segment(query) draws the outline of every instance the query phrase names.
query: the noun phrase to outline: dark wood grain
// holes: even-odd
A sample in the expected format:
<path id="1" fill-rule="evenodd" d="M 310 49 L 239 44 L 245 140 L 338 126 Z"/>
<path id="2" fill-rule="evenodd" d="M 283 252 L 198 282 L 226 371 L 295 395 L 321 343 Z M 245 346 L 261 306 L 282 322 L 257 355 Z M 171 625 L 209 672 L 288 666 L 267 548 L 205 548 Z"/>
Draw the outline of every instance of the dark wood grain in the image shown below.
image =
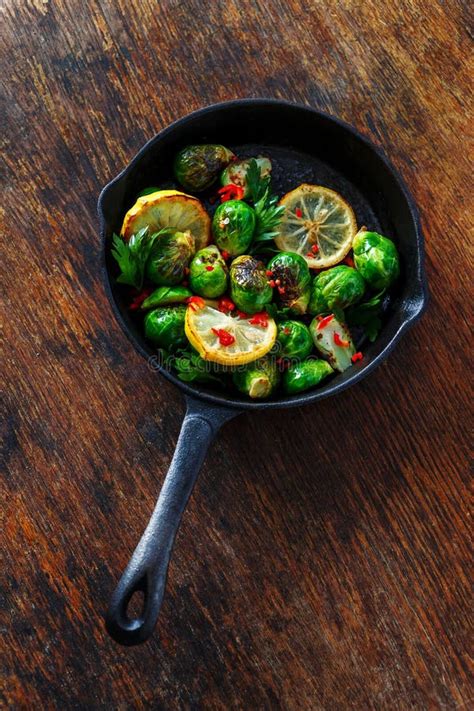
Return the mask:
<path id="1" fill-rule="evenodd" d="M 468 708 L 473 696 L 468 664 L 469 563 L 467 494 L 470 397 L 468 384 L 470 332 L 468 306 L 472 273 L 468 259 L 472 212 L 468 152 L 469 80 L 468 3 L 359 0 L 347 3 L 285 1 L 95 0 L 5 0 L 1 7 L 4 166 L 2 276 L 5 386 L 3 520 L 3 705 L 15 709 L 189 709 L 388 710 Z M 313 408 L 242 416 L 223 429 L 208 458 L 179 534 L 160 623 L 153 639 L 141 648 L 120 649 L 104 633 L 102 618 L 111 592 L 147 520 L 172 454 L 184 408 L 178 391 L 150 371 L 122 335 L 111 314 L 100 280 L 96 204 L 99 190 L 155 132 L 174 119 L 207 103 L 244 96 L 275 96 L 313 105 L 351 122 L 385 149 L 408 183 L 419 206 L 426 235 L 431 301 L 428 313 L 379 370 L 358 386 Z"/>

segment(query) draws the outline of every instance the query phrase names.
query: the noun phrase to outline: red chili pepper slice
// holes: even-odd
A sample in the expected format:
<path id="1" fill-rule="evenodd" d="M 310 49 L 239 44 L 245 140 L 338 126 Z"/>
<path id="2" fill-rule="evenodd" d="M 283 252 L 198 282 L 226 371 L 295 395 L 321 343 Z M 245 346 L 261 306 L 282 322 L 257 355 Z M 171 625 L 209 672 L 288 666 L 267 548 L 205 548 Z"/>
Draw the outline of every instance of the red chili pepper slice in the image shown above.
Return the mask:
<path id="1" fill-rule="evenodd" d="M 273 276 L 273 271 L 271 270 L 266 270 L 266 276 L 271 277 Z"/>
<path id="2" fill-rule="evenodd" d="M 129 306 L 129 310 L 133 311 L 138 309 L 146 298 L 151 294 L 153 289 L 147 288 L 142 290 L 139 294 L 135 296 Z"/>
<path id="3" fill-rule="evenodd" d="M 262 311 L 255 314 L 253 316 L 249 321 L 249 323 L 253 325 L 257 325 L 261 326 L 265 328 L 268 327 L 268 319 L 269 317 L 267 312 L 266 311 Z"/>
<path id="4" fill-rule="evenodd" d="M 244 194 L 243 188 L 237 185 L 231 183 L 224 186 L 218 190 L 218 193 L 222 203 L 230 200 L 239 200 L 243 198 Z"/>
<path id="5" fill-rule="evenodd" d="M 331 322 L 335 315 L 331 314 L 319 320 L 319 322 L 317 328 L 319 330 L 321 330 Z"/>
<path id="6" fill-rule="evenodd" d="M 341 338 L 339 334 L 340 333 L 335 332 L 333 337 L 334 339 L 335 344 L 340 347 L 349 347 L 351 343 L 347 340 Z"/>
<path id="7" fill-rule="evenodd" d="M 248 314 L 239 310 L 237 312 L 238 317 L 242 319 L 246 319 L 248 318 Z"/>
<path id="8" fill-rule="evenodd" d="M 224 346 L 228 346 L 232 345 L 235 341 L 235 337 L 224 329 L 219 329 L 211 328 L 212 332 L 218 337 L 220 345 Z"/>
<path id="9" fill-rule="evenodd" d="M 351 360 L 354 363 L 362 359 L 363 357 L 363 356 L 362 352 L 357 352 L 352 355 Z"/>
<path id="10" fill-rule="evenodd" d="M 222 249 L 221 254 L 224 260 L 226 260 L 230 257 L 230 253 L 227 251 Z"/>
<path id="11" fill-rule="evenodd" d="M 191 307 L 193 311 L 196 311 L 196 309 L 200 309 L 204 307 L 205 305 L 205 300 L 198 296 L 191 296 L 186 299 L 186 303 Z"/>
<path id="12" fill-rule="evenodd" d="M 231 300 L 226 297 L 224 297 L 219 300 L 218 305 L 218 310 L 223 313 L 227 313 L 234 310 L 235 309 L 235 305 Z"/>
<path id="13" fill-rule="evenodd" d="M 313 244 L 311 248 L 312 253 L 315 254 L 319 251 L 319 246 L 317 244 Z"/>
<path id="14" fill-rule="evenodd" d="M 209 271 L 210 272 L 214 270 L 214 267 L 210 265 L 206 266 L 206 271 Z"/>
<path id="15" fill-rule="evenodd" d="M 355 266 L 354 260 L 349 256 L 348 256 L 342 261 L 348 266 L 354 268 Z"/>
<path id="16" fill-rule="evenodd" d="M 295 214 L 297 218 L 302 218 L 303 214 L 301 209 L 299 207 L 295 209 Z"/>

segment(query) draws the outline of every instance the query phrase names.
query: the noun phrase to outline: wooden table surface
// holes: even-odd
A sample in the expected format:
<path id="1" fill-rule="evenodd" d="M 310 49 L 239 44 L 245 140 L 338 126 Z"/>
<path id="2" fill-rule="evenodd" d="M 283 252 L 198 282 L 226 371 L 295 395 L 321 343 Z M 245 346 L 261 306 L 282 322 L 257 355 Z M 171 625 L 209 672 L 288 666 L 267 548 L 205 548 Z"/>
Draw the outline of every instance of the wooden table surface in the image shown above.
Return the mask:
<path id="1" fill-rule="evenodd" d="M 385 710 L 468 708 L 473 696 L 468 667 L 468 514 L 466 500 L 469 399 L 468 241 L 473 219 L 467 144 L 469 82 L 468 5 L 450 0 L 382 2 L 371 0 L 347 2 L 152 0 L 4 0 L 1 11 L 6 181 L 1 205 L 5 238 L 2 254 L 6 351 L 3 368 L 6 396 L 3 526 L 2 691 L 5 707 L 16 709 L 192 709 Z M 224 427 L 208 456 L 178 536 L 164 606 L 154 638 L 141 647 L 121 648 L 104 633 L 103 616 L 110 595 L 146 523 L 172 455 L 183 414 L 183 398 L 169 383 L 150 371 L 114 322 L 101 282 L 96 204 L 99 191 L 155 132 L 193 109 L 221 100 L 258 96 L 283 98 L 309 104 L 349 121 L 384 149 L 405 178 L 419 206 L 425 232 L 431 299 L 428 312 L 382 367 L 356 387 L 312 408 L 241 416 Z"/>

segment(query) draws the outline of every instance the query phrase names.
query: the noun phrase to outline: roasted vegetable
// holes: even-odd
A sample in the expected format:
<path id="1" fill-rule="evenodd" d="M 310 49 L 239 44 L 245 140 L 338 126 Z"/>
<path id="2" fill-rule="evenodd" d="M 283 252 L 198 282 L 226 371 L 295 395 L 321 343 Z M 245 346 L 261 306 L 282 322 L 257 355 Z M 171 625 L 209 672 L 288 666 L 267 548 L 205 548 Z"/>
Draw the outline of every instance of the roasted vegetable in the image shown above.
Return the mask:
<path id="1" fill-rule="evenodd" d="M 174 173 L 176 178 L 183 187 L 191 191 L 200 192 L 211 186 L 218 177 L 220 173 L 235 157 L 232 151 L 221 145 L 215 144 L 203 144 L 201 145 L 190 145 L 181 150 L 177 155 L 174 162 Z"/>
<path id="2" fill-rule="evenodd" d="M 250 192 L 248 184 L 247 173 L 252 159 L 256 162 L 261 178 L 265 178 L 270 175 L 272 167 L 271 161 L 268 158 L 262 157 L 251 159 L 246 159 L 232 162 L 222 173 L 220 181 L 223 186 L 230 184 L 237 185 L 243 189 L 244 193 L 243 197 L 246 198 L 250 196 Z"/>
<path id="3" fill-rule="evenodd" d="M 293 364 L 284 372 L 282 379 L 283 389 L 286 394 L 296 394 L 307 390 L 319 384 L 322 380 L 333 372 L 332 368 L 326 360 L 312 359 L 311 358 L 302 362 Z"/>
<path id="4" fill-rule="evenodd" d="M 375 232 L 361 231 L 355 236 L 353 244 L 354 261 L 357 269 L 370 286 L 375 290 L 385 289 L 391 285 L 399 276 L 399 259 L 397 249 L 394 243 L 389 239 Z"/>
<path id="5" fill-rule="evenodd" d="M 143 310 L 171 304 L 185 303 L 188 298 L 192 296 L 192 292 L 188 288 L 181 286 L 162 286 L 154 290 L 142 303 L 140 308 Z"/>
<path id="6" fill-rule="evenodd" d="M 230 295 L 237 308 L 245 313 L 254 314 L 264 309 L 265 305 L 271 301 L 272 297 L 272 289 L 268 282 L 265 265 L 253 257 L 248 255 L 243 255 L 236 258 L 232 263 L 230 269 Z"/>
<path id="7" fill-rule="evenodd" d="M 304 258 L 297 254 L 292 252 L 282 252 L 273 257 L 268 264 L 268 270 L 272 272 L 271 279 L 274 282 L 278 292 L 278 299 L 281 307 L 288 307 L 290 312 L 294 315 L 304 314 L 307 309 L 310 297 L 311 278 L 308 266 Z"/>
<path id="8" fill-rule="evenodd" d="M 233 374 L 233 383 L 238 390 L 253 399 L 268 397 L 274 392 L 278 385 L 280 376 L 275 360 L 270 357 L 266 357 L 245 366 L 239 366 Z"/>
<path id="9" fill-rule="evenodd" d="M 314 278 L 311 290 L 311 296 L 308 309 L 309 313 L 316 315 L 329 312 L 336 308 L 343 309 L 355 303 L 361 299 L 365 290 L 365 283 L 363 278 L 354 268 L 343 265 L 339 265 L 322 272 Z"/>
<path id="10" fill-rule="evenodd" d="M 313 340 L 309 330 L 301 321 L 288 320 L 278 322 L 278 333 L 275 348 L 275 354 L 279 357 L 291 359 L 299 359 L 303 360 L 308 357 L 313 348 Z"/>
<path id="11" fill-rule="evenodd" d="M 184 329 L 186 309 L 186 305 L 177 305 L 157 308 L 147 314 L 144 320 L 144 326 L 145 336 L 155 344 L 160 347 L 169 350 L 175 350 L 183 347 L 187 345 L 187 340 Z"/>
<path id="12" fill-rule="evenodd" d="M 244 202 L 237 200 L 230 200 L 218 206 L 215 212 L 212 223 L 212 230 L 214 237 L 216 243 L 220 249 L 227 252 L 231 256 L 237 256 L 245 253 L 250 245 L 254 231 L 256 222 L 255 214 L 253 208 Z"/>
<path id="13" fill-rule="evenodd" d="M 196 253 L 190 265 L 189 283 L 191 288 L 194 293 L 207 298 L 215 298 L 221 296 L 225 291 L 227 287 L 228 277 L 228 271 L 227 266 L 218 249 L 215 245 L 210 245 Z"/>
<path id="14" fill-rule="evenodd" d="M 355 348 L 349 330 L 345 324 L 337 320 L 333 314 L 319 320 L 316 318 L 310 323 L 310 330 L 315 347 L 328 361 L 334 369 L 342 372 L 352 365 L 352 357 L 355 353 Z"/>
<path id="15" fill-rule="evenodd" d="M 177 284 L 184 279 L 185 271 L 195 251 L 195 242 L 190 232 L 176 232 L 172 230 L 165 230 L 154 243 L 146 267 L 146 274 L 149 280 L 158 285 L 168 286 Z"/>

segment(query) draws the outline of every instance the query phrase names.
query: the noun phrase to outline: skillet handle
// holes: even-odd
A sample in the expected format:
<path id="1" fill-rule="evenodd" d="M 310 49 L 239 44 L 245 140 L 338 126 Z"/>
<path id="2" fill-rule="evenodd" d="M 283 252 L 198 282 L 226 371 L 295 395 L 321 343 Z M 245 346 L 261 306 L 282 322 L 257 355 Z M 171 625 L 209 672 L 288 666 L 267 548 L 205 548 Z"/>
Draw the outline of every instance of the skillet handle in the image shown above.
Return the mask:
<path id="1" fill-rule="evenodd" d="M 150 521 L 127 566 L 112 596 L 105 621 L 107 631 L 116 642 L 129 646 L 143 643 L 153 632 L 162 604 L 170 558 L 175 538 L 183 513 L 210 444 L 222 424 L 239 414 L 239 410 L 215 406 L 187 397 L 187 408 L 175 452 Z M 130 619 L 127 613 L 127 607 L 133 594 L 140 590 L 144 597 L 142 611 L 138 618 Z"/>

